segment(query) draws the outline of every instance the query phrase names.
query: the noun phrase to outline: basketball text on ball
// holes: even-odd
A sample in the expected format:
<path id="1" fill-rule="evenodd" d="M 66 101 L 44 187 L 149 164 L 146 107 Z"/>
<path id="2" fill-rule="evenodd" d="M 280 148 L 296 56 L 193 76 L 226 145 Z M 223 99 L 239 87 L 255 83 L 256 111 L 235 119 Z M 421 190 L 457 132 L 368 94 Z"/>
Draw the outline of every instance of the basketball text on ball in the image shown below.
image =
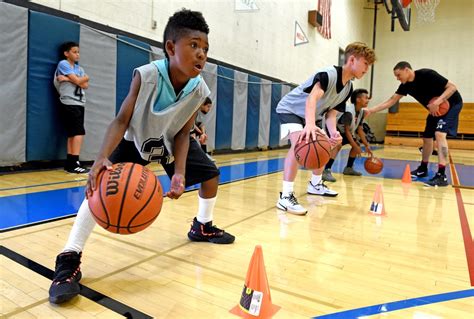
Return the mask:
<path id="1" fill-rule="evenodd" d="M 147 171 L 143 170 L 142 170 L 139 182 L 136 189 L 134 193 L 134 196 L 137 200 L 141 198 L 142 195 L 146 184 L 148 179 L 148 175 Z"/>
<path id="2" fill-rule="evenodd" d="M 119 182 L 124 165 L 123 163 L 119 163 L 114 170 L 113 170 L 109 173 L 109 177 L 107 181 L 106 192 L 106 196 L 113 195 L 117 194 L 119 189 L 118 188 Z"/>

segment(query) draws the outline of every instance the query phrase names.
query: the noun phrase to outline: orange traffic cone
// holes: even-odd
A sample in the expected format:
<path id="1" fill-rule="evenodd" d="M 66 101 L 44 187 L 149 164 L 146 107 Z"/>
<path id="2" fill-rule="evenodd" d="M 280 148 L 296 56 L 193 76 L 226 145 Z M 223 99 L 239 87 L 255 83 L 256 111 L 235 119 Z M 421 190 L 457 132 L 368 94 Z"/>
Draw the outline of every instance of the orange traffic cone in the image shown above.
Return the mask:
<path id="1" fill-rule="evenodd" d="M 245 318 L 271 318 L 281 307 L 272 304 L 269 286 L 264 264 L 262 249 L 261 245 L 257 245 L 250 262 L 239 305 L 236 306 L 230 310 L 231 313 Z"/>
<path id="2" fill-rule="evenodd" d="M 410 168 L 409 164 L 406 164 L 406 166 L 405 170 L 403 174 L 402 181 L 402 183 L 411 183 L 411 175 Z"/>
<path id="3" fill-rule="evenodd" d="M 378 215 L 378 216 L 386 214 L 383 194 L 382 187 L 381 185 L 377 185 L 373 200 L 370 209 L 370 213 L 374 215 Z"/>

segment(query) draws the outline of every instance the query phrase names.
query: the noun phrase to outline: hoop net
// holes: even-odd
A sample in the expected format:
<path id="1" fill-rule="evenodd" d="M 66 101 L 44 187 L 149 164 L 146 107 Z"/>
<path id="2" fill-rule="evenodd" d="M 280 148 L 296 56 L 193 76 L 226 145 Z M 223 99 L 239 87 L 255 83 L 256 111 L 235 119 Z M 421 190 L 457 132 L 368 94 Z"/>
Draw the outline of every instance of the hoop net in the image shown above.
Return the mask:
<path id="1" fill-rule="evenodd" d="M 414 2 L 417 12 L 417 23 L 423 24 L 424 23 L 431 23 L 435 22 L 435 9 L 438 5 L 440 1 L 441 0 L 416 0 L 412 1 Z"/>

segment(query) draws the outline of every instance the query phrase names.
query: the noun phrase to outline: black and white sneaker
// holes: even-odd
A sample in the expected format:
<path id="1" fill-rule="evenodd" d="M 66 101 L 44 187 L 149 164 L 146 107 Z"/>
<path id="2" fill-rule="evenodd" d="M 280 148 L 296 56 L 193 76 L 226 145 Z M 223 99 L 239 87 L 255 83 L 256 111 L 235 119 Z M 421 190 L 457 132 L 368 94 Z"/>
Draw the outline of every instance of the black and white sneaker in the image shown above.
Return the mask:
<path id="1" fill-rule="evenodd" d="M 318 195 L 331 197 L 335 197 L 339 194 L 335 191 L 328 188 L 322 181 L 315 185 L 313 185 L 310 180 L 307 187 L 307 193 L 313 195 Z"/>
<path id="2" fill-rule="evenodd" d="M 438 186 L 443 187 L 447 186 L 449 185 L 445 174 L 436 173 L 434 177 L 428 181 L 424 183 L 425 186 L 434 187 Z"/>
<path id="3" fill-rule="evenodd" d="M 421 178 L 426 177 L 428 176 L 428 172 L 427 168 L 422 168 L 421 166 L 417 166 L 419 167 L 415 170 L 411 171 L 411 174 L 412 178 Z"/>
<path id="4" fill-rule="evenodd" d="M 292 192 L 285 196 L 283 196 L 282 192 L 280 192 L 280 196 L 276 206 L 279 209 L 295 215 L 306 215 L 307 213 L 307 209 L 306 209 L 298 203 L 298 201 L 293 192 Z"/>
<path id="5" fill-rule="evenodd" d="M 67 173 L 80 174 L 85 174 L 89 172 L 91 170 L 87 168 L 86 168 L 81 165 L 79 161 L 75 162 L 74 166 L 69 167 L 65 167 L 65 171 L 69 172 Z"/>

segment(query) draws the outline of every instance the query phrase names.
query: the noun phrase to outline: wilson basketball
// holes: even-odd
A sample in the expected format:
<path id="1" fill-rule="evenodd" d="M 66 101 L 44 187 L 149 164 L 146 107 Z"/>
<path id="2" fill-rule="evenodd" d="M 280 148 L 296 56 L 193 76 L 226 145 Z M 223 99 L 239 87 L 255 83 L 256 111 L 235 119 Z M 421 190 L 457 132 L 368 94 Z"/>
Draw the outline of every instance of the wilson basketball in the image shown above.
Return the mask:
<path id="1" fill-rule="evenodd" d="M 113 171 L 104 170 L 99 173 L 97 180 L 97 187 L 88 201 L 93 217 L 99 225 L 108 231 L 121 234 L 130 234 L 138 232 L 148 227 L 156 218 L 160 213 L 163 201 L 163 194 L 161 185 L 153 172 L 141 165 L 132 163 L 118 163 L 113 165 Z"/>
<path id="2" fill-rule="evenodd" d="M 439 105 L 439 109 L 437 115 L 438 116 L 442 116 L 446 114 L 449 110 L 450 105 L 448 101 L 446 100 Z M 431 103 L 435 101 L 438 97 L 435 97 L 431 99 L 429 103 L 431 104 Z"/>
<path id="3" fill-rule="evenodd" d="M 297 143 L 294 150 L 296 159 L 299 164 L 308 169 L 315 169 L 320 168 L 326 165 L 330 158 L 331 147 L 327 136 L 320 134 L 316 134 L 316 140 L 311 139 L 308 143 L 304 140 Z"/>
<path id="4" fill-rule="evenodd" d="M 383 168 L 383 162 L 379 158 L 373 157 L 369 157 L 365 160 L 364 165 L 365 169 L 368 173 L 373 174 L 377 174 L 381 172 Z"/>

